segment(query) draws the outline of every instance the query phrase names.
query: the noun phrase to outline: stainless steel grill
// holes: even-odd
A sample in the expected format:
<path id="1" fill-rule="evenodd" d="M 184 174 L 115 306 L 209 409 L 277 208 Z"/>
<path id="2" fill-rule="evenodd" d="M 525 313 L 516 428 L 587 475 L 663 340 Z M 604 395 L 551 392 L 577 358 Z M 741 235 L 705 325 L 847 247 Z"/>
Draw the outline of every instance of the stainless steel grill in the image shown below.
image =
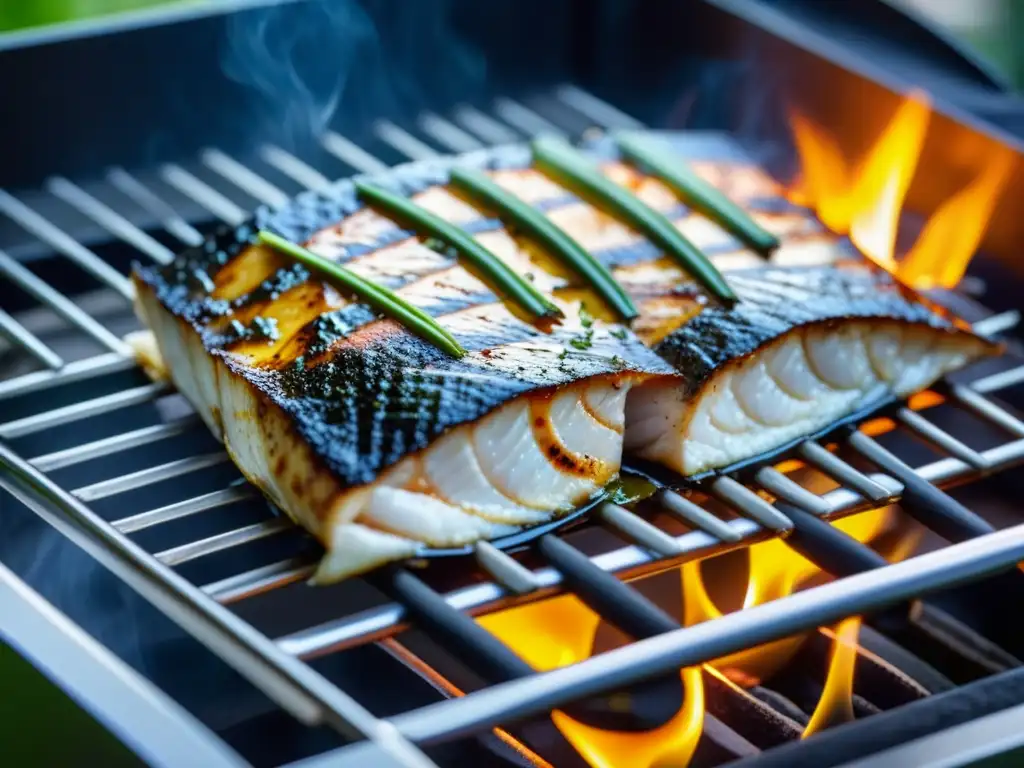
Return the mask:
<path id="1" fill-rule="evenodd" d="M 770 464 L 736 477 L 719 476 L 700 487 L 715 507 L 667 490 L 655 497 L 661 510 L 684 524 L 687 531 L 676 536 L 626 508 L 605 502 L 592 517 L 616 542 L 579 567 L 562 563 L 531 570 L 487 543 L 476 547 L 476 565 L 486 575 L 442 592 L 440 606 L 417 604 L 414 595 L 270 637 L 226 607 L 308 577 L 314 557 L 302 533 L 268 509 L 255 490 L 237 480 L 184 499 L 165 483 L 231 468 L 224 453 L 211 447 L 197 418 L 178 404 L 166 385 L 145 382 L 120 334 L 130 326 L 131 285 L 124 275 L 54 222 L 73 212 L 133 249 L 142 258 L 166 264 L 176 248 L 201 242 L 197 210 L 236 225 L 254 201 L 278 206 L 299 188 L 323 188 L 344 169 L 373 173 L 388 166 L 346 137 L 327 132 L 322 146 L 346 168 L 315 168 L 277 146 L 262 146 L 257 158 L 283 177 L 277 184 L 217 148 L 204 151 L 192 168 L 169 164 L 147 175 L 114 168 L 101 182 L 86 185 L 58 177 L 47 181 L 47 218 L 14 195 L 0 191 L 0 213 L 105 286 L 95 305 L 110 322 L 102 323 L 11 256 L 0 252 L 0 272 L 46 312 L 0 313 L 0 331 L 23 355 L 7 350 L 11 373 L 0 384 L 0 485 L 81 546 L 305 724 L 325 724 L 361 742 L 323 760 L 345 765 L 430 763 L 414 745 L 444 741 L 850 615 L 867 612 L 1012 565 L 1024 557 L 1024 523 L 995 535 L 987 523 L 935 488 L 979 478 L 1024 460 L 1024 422 L 995 398 L 999 392 L 1024 382 L 1024 366 L 1003 358 L 981 376 L 942 386 L 949 406 L 1000 435 L 993 444 L 978 449 L 918 411 L 902 406 L 893 411 L 898 430 L 918 436 L 938 452 L 940 458 L 911 467 L 862 431 L 840 436 L 837 452 L 809 440 L 795 450 L 798 457 L 834 481 L 837 487 L 819 496 Z M 571 589 L 592 600 L 580 584 L 602 572 L 629 579 L 798 530 L 802 553 L 823 561 L 859 552 L 853 539 L 823 539 L 798 521 L 796 513 L 827 521 L 901 500 L 919 521 L 959 543 L 895 566 L 850 576 L 766 605 L 683 630 L 676 628 L 555 672 L 532 674 L 389 720 L 378 719 L 304 661 L 312 657 L 383 638 L 444 612 L 479 614 Z M 466 105 L 445 116 L 427 112 L 410 130 L 386 121 L 375 125 L 376 137 L 410 159 L 468 150 L 541 132 L 574 133 L 572 128 L 505 97 L 484 111 Z M 568 84 L 549 96 L 579 120 L 603 128 L 638 127 L 636 119 Z M 171 543 L 157 532 L 210 515 L 216 510 L 242 510 L 224 517 L 231 525 Z M 130 457 L 131 470 L 115 476 L 97 476 L 89 463 L 102 457 Z M 992 336 L 1011 329 L 1019 318 L 1011 313 L 983 318 L 974 327 Z M 250 545 L 286 541 L 269 559 Z M 143 215 L 127 215 L 118 202 L 131 198 Z M 147 509 L 132 492 L 167 502 Z M 103 353 L 75 359 L 82 347 Z M 37 370 L 22 370 L 29 358 Z"/>

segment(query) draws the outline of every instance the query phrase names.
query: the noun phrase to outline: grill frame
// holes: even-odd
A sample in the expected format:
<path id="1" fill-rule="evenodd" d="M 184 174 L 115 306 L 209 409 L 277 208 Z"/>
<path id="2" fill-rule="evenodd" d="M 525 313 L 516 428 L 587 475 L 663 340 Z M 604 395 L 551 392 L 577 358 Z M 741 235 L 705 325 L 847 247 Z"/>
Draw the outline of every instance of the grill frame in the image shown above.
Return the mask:
<path id="1" fill-rule="evenodd" d="M 244 597 L 236 584 L 191 585 L 168 568 L 189 552 L 165 553 L 163 564 L 127 540 L 126 529 L 137 530 L 144 519 L 112 526 L 95 516 L 82 500 L 95 500 L 142 479 L 166 479 L 204 466 L 215 457 L 191 457 L 191 463 L 159 466 L 145 475 L 118 478 L 68 492 L 46 477 L 39 467 L 51 472 L 87 455 L 140 446 L 157 435 L 152 431 L 61 451 L 27 461 L 0 444 L 0 484 L 230 662 L 299 719 L 311 723 L 324 718 L 340 731 L 368 741 L 322 757 L 324 761 L 342 756 L 356 764 L 366 749 L 383 750 L 379 756 L 403 765 L 427 764 L 412 744 L 430 743 L 548 706 L 541 694 L 577 698 L 590 690 L 608 690 L 625 668 L 645 677 L 655 668 L 635 661 L 646 648 L 663 647 L 659 670 L 719 656 L 732 644 L 763 636 L 780 616 L 773 612 L 737 614 L 726 627 L 674 630 L 618 656 L 497 686 L 476 694 L 388 720 L 376 718 L 300 660 L 399 631 L 403 608 L 395 604 L 342 620 L 328 644 L 323 627 L 313 628 L 312 640 L 293 635 L 272 639 L 261 635 L 221 605 Z M 640 546 L 626 546 L 602 556 L 592 568 L 631 578 L 656 561 L 658 570 L 790 531 L 794 521 L 727 477 L 718 481 L 717 493 L 746 516 L 727 523 L 672 495 L 668 503 L 699 530 L 672 540 L 626 509 L 606 506 L 600 515 L 602 524 L 645 544 L 660 560 Z M 944 550 L 943 575 L 933 561 L 904 563 L 895 586 L 874 573 L 850 578 L 771 604 L 803 628 L 851 613 L 859 613 L 942 586 L 952 574 L 979 576 L 995 566 L 1024 559 L 1024 525 Z M 1024 422 L 984 396 L 1024 379 L 1024 366 L 970 383 L 951 385 L 949 394 L 961 404 L 1019 438 L 979 456 L 964 451 L 951 436 L 928 427 L 912 412 L 899 414 L 906 426 L 944 445 L 946 457 L 916 470 L 928 481 L 961 482 L 1024 458 Z M 549 595 L 561 576 L 554 568 L 529 573 L 507 556 L 485 545 L 478 549 L 478 562 L 495 580 L 442 596 L 450 609 L 483 611 Z M 11 316 L 2 317 L 3 328 L 49 369 L 0 383 L 0 400 L 133 368 L 119 339 L 101 341 L 111 352 L 53 369 L 58 357 Z M 144 386 L 0 425 L 0 440 L 11 440 L 87 414 L 111 413 L 134 402 L 146 402 L 166 391 L 157 385 Z M 0 199 L 0 210 L 123 295 L 126 285 L 96 253 L 5 197 Z M 817 518 L 853 513 L 860 496 L 846 488 L 823 500 L 787 486 L 783 475 L 763 468 L 756 477 L 760 486 Z M 162 246 L 125 218 L 112 217 L 64 184 L 57 185 L 65 201 L 95 219 L 96 224 L 158 262 L 166 257 Z M 638 121 L 572 85 L 558 89 L 552 96 L 583 119 L 607 128 L 637 127 Z M 285 193 L 223 153 L 204 154 L 201 162 L 260 201 L 275 205 Z M 903 487 L 892 475 L 904 471 L 881 460 L 881 472 L 866 476 L 830 453 L 830 471 L 882 501 L 897 500 Z M 178 165 L 163 175 L 194 195 L 194 202 L 227 223 L 236 223 L 241 210 Z M 467 128 L 438 114 L 418 126 L 445 150 L 460 151 L 477 148 L 466 143 Z M 278 147 L 272 150 L 278 167 L 301 183 L 320 184 L 319 172 Z M 30 282 L 68 321 L 90 336 L 104 338 L 79 312 Z M 379 138 L 413 157 L 424 150 L 403 127 L 390 124 Z M 187 245 L 195 237 L 184 218 L 165 217 L 166 233 Z M 366 171 L 379 170 L 380 162 L 332 139 L 331 144 Z M 243 492 L 226 488 L 224 494 L 190 502 L 195 513 Z M 9 265 L 16 262 L 0 252 L 0 271 L 25 287 L 24 275 Z M 991 320 L 989 328 L 1005 331 L 1017 318 L 1008 314 Z M 495 114 L 498 125 L 511 103 L 529 115 L 530 107 L 506 100 Z M 303 571 L 289 570 L 278 586 L 301 578 Z M 632 667 L 609 668 L 621 658 L 634 659 Z M 240 532 L 247 542 L 266 528 Z M 186 511 L 181 507 L 154 517 L 168 518 Z M 820 450 L 806 446 L 805 453 L 822 461 Z M 948 496 L 932 500 L 948 513 Z M 821 611 L 839 595 L 849 601 Z M 492 705 L 485 715 L 470 710 Z M 267 584 L 249 584 L 250 594 Z M 377 634 L 365 629 L 376 621 Z M 534 123 L 548 120 L 534 113 Z"/>

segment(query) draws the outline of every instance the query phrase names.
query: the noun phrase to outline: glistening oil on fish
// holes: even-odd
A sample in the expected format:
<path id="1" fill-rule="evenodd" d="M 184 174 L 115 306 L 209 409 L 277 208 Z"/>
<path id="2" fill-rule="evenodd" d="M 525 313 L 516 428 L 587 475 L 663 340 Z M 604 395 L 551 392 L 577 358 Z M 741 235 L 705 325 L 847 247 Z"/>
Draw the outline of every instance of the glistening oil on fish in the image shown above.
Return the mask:
<path id="1" fill-rule="evenodd" d="M 715 223 L 715 211 L 690 212 L 667 186 L 617 156 L 612 141 L 588 149 L 583 161 L 636 199 L 625 216 L 615 193 L 592 196 L 533 166 L 529 148 L 515 147 L 405 166 L 372 181 L 376 195 L 368 207 L 357 186 L 343 181 L 327 194 L 305 194 L 278 211 L 260 210 L 251 224 L 218 235 L 164 267 L 135 268 L 139 312 L 155 336 L 164 367 L 250 481 L 322 543 L 326 551 L 314 580 L 326 584 L 395 560 L 535 529 L 592 504 L 619 475 L 625 451 L 686 476 L 743 462 L 882 402 L 914 392 L 997 348 L 870 266 L 842 261 L 847 254 L 805 210 L 762 212 L 734 192 L 732 200 L 778 243 L 778 260 L 813 241 L 836 262 L 827 266 L 718 269 L 751 252 L 734 237 L 736 209 L 725 227 Z M 560 234 L 501 211 L 501 195 L 465 196 L 447 184 L 452 162 L 484 174 L 495 185 L 545 216 Z M 385 288 L 389 303 L 369 302 L 352 285 Z M 356 280 L 337 281 L 317 260 L 340 266 Z M 667 221 L 685 241 L 685 254 L 670 252 L 678 238 L 664 235 Z M 410 311 L 455 344 L 409 323 Z M 296 261 L 275 237 L 313 255 Z M 657 246 L 647 239 L 647 224 L 659 228 Z"/>

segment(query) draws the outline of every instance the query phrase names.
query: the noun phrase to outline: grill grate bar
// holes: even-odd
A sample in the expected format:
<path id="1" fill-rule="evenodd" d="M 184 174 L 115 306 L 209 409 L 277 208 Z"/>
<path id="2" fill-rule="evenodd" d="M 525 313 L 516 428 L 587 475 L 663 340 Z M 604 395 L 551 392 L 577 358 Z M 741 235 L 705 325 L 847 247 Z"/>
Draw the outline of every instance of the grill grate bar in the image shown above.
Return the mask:
<path id="1" fill-rule="evenodd" d="M 496 114 L 507 123 L 529 136 L 553 135 L 563 137 L 567 135 L 565 131 L 535 111 L 517 101 L 503 97 L 495 100 L 493 107 Z"/>
<path id="2" fill-rule="evenodd" d="M 904 407 L 899 409 L 897 414 L 900 421 L 912 430 L 943 450 L 977 469 L 981 470 L 986 468 L 985 459 L 981 454 L 936 425 L 929 421 L 922 415 L 908 408 Z"/>
<path id="3" fill-rule="evenodd" d="M 798 449 L 802 458 L 837 481 L 842 485 L 858 492 L 865 498 L 879 504 L 891 500 L 891 494 L 881 485 L 843 460 L 839 457 L 814 441 L 805 441 Z"/>
<path id="4" fill-rule="evenodd" d="M 35 358 L 40 363 L 53 370 L 61 368 L 64 364 L 63 359 L 13 317 L 0 308 L 0 334 L 21 347 Z"/>
<path id="5" fill-rule="evenodd" d="M 913 598 L 947 586 L 973 580 L 1024 559 L 1024 524 L 991 535 L 833 582 L 710 621 L 638 641 L 557 670 L 498 685 L 396 717 L 391 722 L 414 743 L 432 743 L 462 736 L 482 729 L 559 708 L 569 701 L 594 696 L 626 686 L 638 679 L 648 679 L 800 632 L 806 628 L 833 622 L 848 615 L 870 613 L 881 606 Z"/>
<path id="6" fill-rule="evenodd" d="M 131 357 L 114 353 L 108 353 L 67 363 L 59 371 L 39 371 L 27 374 L 5 381 L 0 381 L 0 401 L 30 392 L 36 393 L 58 386 L 91 379 L 95 377 L 136 368 L 136 363 Z M 0 261 L 4 257 L 0 252 Z"/>
<path id="7" fill-rule="evenodd" d="M 510 594 L 523 595 L 532 592 L 538 588 L 539 584 L 532 571 L 518 563 L 514 558 L 485 541 L 480 541 L 475 546 L 475 554 L 478 564 L 504 589 Z"/>
<path id="8" fill-rule="evenodd" d="M 127 534 L 137 532 L 159 524 L 183 518 L 200 512 L 257 497 L 255 489 L 247 485 L 241 485 L 216 491 L 118 520 L 111 524 L 120 532 Z M 77 491 L 75 495 L 81 497 Z"/>
<path id="9" fill-rule="evenodd" d="M 330 180 L 314 168 L 285 150 L 275 145 L 264 145 L 260 151 L 260 157 L 266 162 L 305 187 L 319 191 L 324 191 L 331 186 Z"/>
<path id="10" fill-rule="evenodd" d="M 174 259 L 174 252 L 154 239 L 115 211 L 66 178 L 57 176 L 47 180 L 46 189 L 52 194 L 70 205 L 91 219 L 112 234 L 128 243 L 160 264 L 166 265 Z"/>
<path id="11" fill-rule="evenodd" d="M 180 419 L 123 433 L 40 456 L 30 460 L 31 464 L 40 471 L 49 472 L 71 466 L 122 451 L 141 446 L 186 433 L 202 422 L 196 414 L 190 414 Z"/>
<path id="12" fill-rule="evenodd" d="M 463 129 L 435 113 L 429 112 L 421 115 L 416 123 L 422 131 L 444 147 L 455 152 L 466 152 L 485 148 L 484 144 L 475 137 Z"/>
<path id="13" fill-rule="evenodd" d="M 117 189 L 136 202 L 159 220 L 164 229 L 185 245 L 194 246 L 201 244 L 203 240 L 202 234 L 177 213 L 168 203 L 123 168 L 112 168 L 107 175 L 107 180 Z"/>
<path id="14" fill-rule="evenodd" d="M 992 374 L 975 381 L 970 384 L 971 389 L 979 393 L 986 394 L 1013 386 L 1024 382 L 1024 365 L 1015 368 Z"/>
<path id="15" fill-rule="evenodd" d="M 904 510 L 937 533 L 950 541 L 959 541 L 993 532 L 992 527 L 982 518 L 924 479 L 920 474 L 863 432 L 855 431 L 847 441 L 851 447 L 904 485 L 901 503 Z"/>
<path id="16" fill-rule="evenodd" d="M 555 94 L 558 99 L 599 125 L 609 129 L 618 129 L 639 130 L 645 127 L 643 123 L 610 104 L 570 84 L 564 84 L 555 89 Z"/>
<path id="17" fill-rule="evenodd" d="M 388 120 L 380 120 L 374 126 L 374 133 L 384 142 L 413 160 L 424 160 L 439 157 L 438 152 L 399 126 Z"/>
<path id="18" fill-rule="evenodd" d="M 72 491 L 73 495 L 84 501 L 91 501 L 117 495 L 125 492 L 220 464 L 228 460 L 227 454 L 222 452 L 188 457 L 78 488 Z"/>
<path id="19" fill-rule="evenodd" d="M 103 326 L 82 310 L 69 299 L 4 252 L 0 250 L 0 271 L 23 289 L 105 348 L 120 355 L 128 355 L 129 351 L 126 345 Z"/>
<path id="20" fill-rule="evenodd" d="M 105 284 L 127 299 L 132 299 L 133 290 L 129 280 L 94 253 L 85 247 L 16 198 L 0 188 L 0 211 L 17 223 L 27 231 L 35 235 L 70 259 L 101 282 Z"/>
<path id="21" fill-rule="evenodd" d="M 290 530 L 294 530 L 294 525 L 280 517 L 269 520 L 247 526 L 163 551 L 155 554 L 156 559 L 169 566 L 177 566 L 202 557 Z"/>
<path id="22" fill-rule="evenodd" d="M 406 760 L 405 752 L 412 748 L 392 729 L 375 718 L 352 698 L 311 669 L 280 651 L 275 644 L 248 624 L 205 596 L 201 591 L 107 524 L 80 501 L 53 484 L 0 442 L 0 464 L 6 471 L 0 474 L 0 483 L 50 524 L 93 556 L 208 647 L 301 722 L 310 725 L 326 723 L 339 732 L 354 738 L 372 738 L 403 757 L 399 764 L 417 764 L 415 760 Z"/>
<path id="23" fill-rule="evenodd" d="M 756 493 L 732 478 L 725 476 L 714 479 L 711 484 L 711 490 L 713 495 L 726 502 L 763 527 L 778 532 L 787 531 L 791 526 L 790 522 L 773 506 Z"/>
<path id="24" fill-rule="evenodd" d="M 290 558 L 247 571 L 203 586 L 202 591 L 213 599 L 223 604 L 229 604 L 306 579 L 315 572 L 315 565 L 304 558 Z"/>
<path id="25" fill-rule="evenodd" d="M 659 556 L 669 558 L 679 555 L 681 551 L 674 537 L 668 534 L 624 507 L 611 503 L 604 503 L 597 510 L 597 517 L 620 535 Z"/>
<path id="26" fill-rule="evenodd" d="M 755 476 L 756 482 L 774 496 L 793 505 L 819 516 L 827 515 L 831 510 L 822 497 L 806 489 L 772 466 L 765 466 L 758 470 Z"/>
<path id="27" fill-rule="evenodd" d="M 706 533 L 723 542 L 734 542 L 739 541 L 737 532 L 727 523 L 680 494 L 670 490 L 662 490 L 655 498 L 658 504 L 667 511 L 684 522 Z"/>
<path id="28" fill-rule="evenodd" d="M 953 385 L 950 389 L 951 394 L 957 401 L 977 414 L 1001 427 L 1010 433 L 1020 438 L 1024 438 L 1024 422 L 973 389 L 962 385 Z"/>
<path id="29" fill-rule="evenodd" d="M 515 131 L 483 112 L 470 105 L 461 105 L 454 110 L 453 115 L 455 121 L 469 131 L 490 144 L 497 145 L 515 142 L 521 138 Z"/>
<path id="30" fill-rule="evenodd" d="M 389 166 L 350 140 L 333 131 L 327 131 L 321 141 L 325 149 L 339 159 L 358 171 L 373 174 L 387 171 Z"/>
<path id="31" fill-rule="evenodd" d="M 247 212 L 221 193 L 180 166 L 173 164 L 166 164 L 161 169 L 161 175 L 164 181 L 226 223 L 233 226 L 241 225 L 247 218 Z"/>
<path id="32" fill-rule="evenodd" d="M 0 439 L 8 440 L 22 437 L 48 429 L 106 413 L 122 408 L 149 402 L 170 391 L 167 384 L 160 382 L 118 391 L 114 393 L 89 400 L 83 401 L 49 411 L 0 424 Z"/>
<path id="33" fill-rule="evenodd" d="M 210 148 L 203 151 L 200 156 L 202 161 L 206 166 L 254 197 L 261 202 L 275 208 L 285 205 L 290 197 L 280 189 L 258 175 L 242 164 L 219 149 Z"/>

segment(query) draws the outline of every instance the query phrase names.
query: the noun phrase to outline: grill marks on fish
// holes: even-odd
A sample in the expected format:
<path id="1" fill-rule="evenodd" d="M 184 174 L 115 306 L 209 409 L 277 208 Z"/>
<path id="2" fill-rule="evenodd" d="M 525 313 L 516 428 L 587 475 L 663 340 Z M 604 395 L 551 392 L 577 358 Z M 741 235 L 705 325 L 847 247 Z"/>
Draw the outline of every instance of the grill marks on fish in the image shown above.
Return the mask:
<path id="1" fill-rule="evenodd" d="M 709 307 L 657 343 L 654 348 L 682 374 L 682 380 L 638 387 L 627 404 L 626 448 L 685 475 L 695 475 L 769 452 L 801 437 L 812 434 L 849 415 L 894 397 L 904 397 L 929 386 L 940 377 L 998 348 L 932 308 L 877 270 L 852 265 L 836 269 L 763 270 L 732 275 L 730 281 L 742 300 L 732 309 Z"/>
<path id="2" fill-rule="evenodd" d="M 522 150 L 513 150 L 490 171 L 495 181 L 536 206 L 612 269 L 642 310 L 632 332 L 610 323 L 597 298 L 556 260 L 446 188 L 444 167 L 425 164 L 394 172 L 388 183 L 439 215 L 470 230 L 483 244 L 556 301 L 567 317 L 552 329 L 536 329 L 444 248 L 422 242 L 373 210 L 361 208 L 345 185 L 328 197 L 305 195 L 280 212 L 259 211 L 254 228 L 268 227 L 382 285 L 434 316 L 469 352 L 456 360 L 270 250 L 248 244 L 254 229 L 246 226 L 180 256 L 170 269 L 145 268 L 136 273 L 140 312 L 154 331 L 172 377 L 251 481 L 326 545 L 316 580 L 326 583 L 417 552 L 425 545 L 451 548 L 561 516 L 591 499 L 619 472 L 623 443 L 676 468 L 706 467 L 807 426 L 811 405 L 824 397 L 834 411 L 848 406 L 869 381 L 863 361 L 850 371 L 837 362 L 850 344 L 861 343 L 872 375 L 895 391 L 956 362 L 952 356 L 936 367 L 932 349 L 909 335 L 842 331 L 838 343 L 808 331 L 826 318 L 816 306 L 778 316 L 775 304 L 799 305 L 828 284 L 777 275 L 768 283 L 741 274 L 732 278 L 745 300 L 736 315 L 710 307 L 680 269 L 632 230 L 580 201 L 539 173 L 526 168 Z M 772 260 L 838 259 L 843 253 L 810 215 L 778 200 L 778 189 L 756 169 L 697 166 L 784 242 Z M 670 213 L 685 234 L 723 264 L 748 264 L 752 256 L 709 220 L 685 210 L 666 187 L 618 163 L 606 163 L 604 171 L 658 209 Z M 758 392 L 760 370 L 771 371 L 770 391 L 790 398 L 774 404 Z M 721 371 L 728 371 L 728 401 L 704 396 L 720 389 Z M 918 348 L 922 362 L 912 374 L 903 362 Z M 772 353 L 767 363 L 740 370 L 763 351 Z M 799 353 L 807 359 L 804 368 L 784 362 Z M 272 321 L 273 334 L 246 331 Z M 899 310 L 895 298 L 878 316 Z M 911 323 L 927 325 L 925 308 Z"/>

